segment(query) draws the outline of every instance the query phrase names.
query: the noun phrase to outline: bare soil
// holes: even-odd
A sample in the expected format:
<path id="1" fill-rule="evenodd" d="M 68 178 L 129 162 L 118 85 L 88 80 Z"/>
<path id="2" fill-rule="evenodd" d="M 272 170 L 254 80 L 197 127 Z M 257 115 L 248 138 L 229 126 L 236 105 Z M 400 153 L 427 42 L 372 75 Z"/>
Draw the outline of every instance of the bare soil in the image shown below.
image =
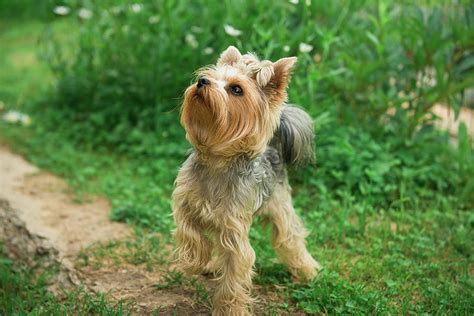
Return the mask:
<path id="1" fill-rule="evenodd" d="M 472 141 L 474 141 L 474 110 L 466 107 L 462 107 L 457 115 L 454 110 L 446 106 L 439 104 L 435 104 L 432 108 L 432 113 L 440 118 L 436 122 L 437 127 L 443 130 L 447 130 L 452 137 L 456 138 L 458 134 L 459 127 L 461 123 L 465 124 L 467 132 Z"/>
<path id="2" fill-rule="evenodd" d="M 21 157 L 10 152 L 4 147 L 0 147 L 0 198 L 8 200 L 12 208 L 19 211 L 19 216 L 25 223 L 27 228 L 49 240 L 59 251 L 64 258 L 74 258 L 80 250 L 87 247 L 96 242 L 129 237 L 131 234 L 126 225 L 109 221 L 109 204 L 105 199 L 97 198 L 89 202 L 79 204 L 74 202 L 65 182 L 54 175 L 41 171 L 27 162 Z"/>

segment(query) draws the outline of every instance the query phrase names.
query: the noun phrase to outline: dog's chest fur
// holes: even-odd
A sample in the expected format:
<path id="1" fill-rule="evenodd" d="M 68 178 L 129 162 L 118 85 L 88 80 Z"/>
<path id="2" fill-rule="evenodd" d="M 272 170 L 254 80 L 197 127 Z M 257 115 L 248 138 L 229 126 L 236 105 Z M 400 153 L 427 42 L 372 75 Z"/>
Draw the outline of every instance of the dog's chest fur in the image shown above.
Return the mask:
<path id="1" fill-rule="evenodd" d="M 244 212 L 248 214 L 253 214 L 259 210 L 271 195 L 276 183 L 284 176 L 284 169 L 276 149 L 269 147 L 263 154 L 255 158 L 240 157 L 224 168 L 214 169 L 201 162 L 196 153 L 192 153 L 184 164 L 178 181 L 183 183 L 188 190 L 181 191 L 190 208 L 196 208 L 197 214 L 202 220 L 215 222 L 216 217 L 226 216 L 230 212 Z"/>

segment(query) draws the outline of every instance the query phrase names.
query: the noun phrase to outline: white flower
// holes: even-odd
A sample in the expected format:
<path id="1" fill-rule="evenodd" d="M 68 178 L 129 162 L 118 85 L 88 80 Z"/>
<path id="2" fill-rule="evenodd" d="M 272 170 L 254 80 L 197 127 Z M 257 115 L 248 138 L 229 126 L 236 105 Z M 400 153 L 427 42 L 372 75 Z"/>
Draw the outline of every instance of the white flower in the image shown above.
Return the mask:
<path id="1" fill-rule="evenodd" d="M 31 124 L 31 119 L 28 115 L 15 111 L 9 111 L 3 115 L 3 120 L 9 123 L 19 123 L 26 126 Z"/>
<path id="2" fill-rule="evenodd" d="M 82 19 L 86 20 L 91 18 L 93 16 L 93 12 L 91 10 L 84 8 L 80 8 L 78 12 L 78 16 Z"/>
<path id="3" fill-rule="evenodd" d="M 66 6 L 56 6 L 53 10 L 54 13 L 58 15 L 64 16 L 69 14 L 70 12 L 70 8 Z"/>
<path id="4" fill-rule="evenodd" d="M 9 111 L 3 115 L 3 120 L 9 123 L 15 123 L 19 122 L 20 118 L 20 113 L 15 111 Z"/>
<path id="5" fill-rule="evenodd" d="M 148 23 L 151 24 L 157 24 L 159 22 L 160 18 L 159 16 L 150 16 L 148 19 Z"/>
<path id="6" fill-rule="evenodd" d="M 185 41 L 188 45 L 194 49 L 198 47 L 199 45 L 197 40 L 194 34 L 190 33 L 187 33 L 185 36 Z"/>
<path id="7" fill-rule="evenodd" d="M 290 50 L 290 46 L 286 45 L 283 47 L 283 51 L 285 52 L 289 52 Z"/>
<path id="8" fill-rule="evenodd" d="M 309 44 L 303 42 L 299 44 L 299 48 L 300 52 L 304 53 L 308 53 L 312 51 L 313 50 L 313 46 Z"/>
<path id="9" fill-rule="evenodd" d="M 226 24 L 225 23 L 224 28 L 225 32 L 229 35 L 233 37 L 237 37 L 241 35 L 242 33 L 242 31 L 237 29 L 230 25 Z"/>
<path id="10" fill-rule="evenodd" d="M 205 47 L 203 51 L 205 55 L 211 55 L 214 51 L 215 50 L 211 47 Z"/>
<path id="11" fill-rule="evenodd" d="M 289 0 L 290 3 L 296 5 L 299 3 L 299 0 Z"/>
<path id="12" fill-rule="evenodd" d="M 143 5 L 138 3 L 135 3 L 131 5 L 131 9 L 134 13 L 138 13 L 139 12 L 143 9 Z"/>

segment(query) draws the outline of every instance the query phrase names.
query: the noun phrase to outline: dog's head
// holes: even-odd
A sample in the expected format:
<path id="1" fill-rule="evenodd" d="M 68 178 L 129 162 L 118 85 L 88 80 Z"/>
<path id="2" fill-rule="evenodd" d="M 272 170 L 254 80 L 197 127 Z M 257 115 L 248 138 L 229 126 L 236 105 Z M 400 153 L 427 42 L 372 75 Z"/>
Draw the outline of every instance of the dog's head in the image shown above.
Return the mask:
<path id="1" fill-rule="evenodd" d="M 267 60 L 260 61 L 255 55 L 249 53 L 242 56 L 237 48 L 230 46 L 221 55 L 216 64 L 198 70 L 196 82 L 186 89 L 181 115 L 181 122 L 187 133 L 188 140 L 202 153 L 230 157 L 244 153 L 254 155 L 262 152 L 272 136 L 279 123 L 281 108 L 287 98 L 286 91 L 292 71 L 296 62 L 296 57 L 283 58 L 273 63 Z"/>

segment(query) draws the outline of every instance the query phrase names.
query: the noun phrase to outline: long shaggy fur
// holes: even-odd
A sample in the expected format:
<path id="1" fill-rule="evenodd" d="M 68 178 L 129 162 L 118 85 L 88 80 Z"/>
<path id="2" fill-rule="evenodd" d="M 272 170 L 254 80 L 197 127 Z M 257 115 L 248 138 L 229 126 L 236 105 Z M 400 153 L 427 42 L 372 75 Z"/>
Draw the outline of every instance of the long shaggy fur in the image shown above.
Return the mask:
<path id="1" fill-rule="evenodd" d="M 177 258 L 182 270 L 192 274 L 203 273 L 212 269 L 217 275 L 217 286 L 213 301 L 213 315 L 247 315 L 251 313 L 251 291 L 255 254 L 249 242 L 249 233 L 254 216 L 263 216 L 272 226 L 272 244 L 280 260 L 286 264 L 295 278 L 302 280 L 313 279 L 320 267 L 305 247 L 305 238 L 308 234 L 292 205 L 286 165 L 298 165 L 309 162 L 313 157 L 313 135 L 311 118 L 302 110 L 286 104 L 286 90 L 296 58 L 283 58 L 274 63 L 269 61 L 261 61 L 253 54 L 242 55 L 235 47 L 229 47 L 220 57 L 216 65 L 204 68 L 198 71 L 201 80 L 186 89 L 180 120 L 186 131 L 187 138 L 193 146 L 193 150 L 181 168 L 177 177 L 172 198 L 173 215 L 176 225 L 175 237 Z M 242 93 L 233 93 L 231 89 L 238 85 Z"/>

